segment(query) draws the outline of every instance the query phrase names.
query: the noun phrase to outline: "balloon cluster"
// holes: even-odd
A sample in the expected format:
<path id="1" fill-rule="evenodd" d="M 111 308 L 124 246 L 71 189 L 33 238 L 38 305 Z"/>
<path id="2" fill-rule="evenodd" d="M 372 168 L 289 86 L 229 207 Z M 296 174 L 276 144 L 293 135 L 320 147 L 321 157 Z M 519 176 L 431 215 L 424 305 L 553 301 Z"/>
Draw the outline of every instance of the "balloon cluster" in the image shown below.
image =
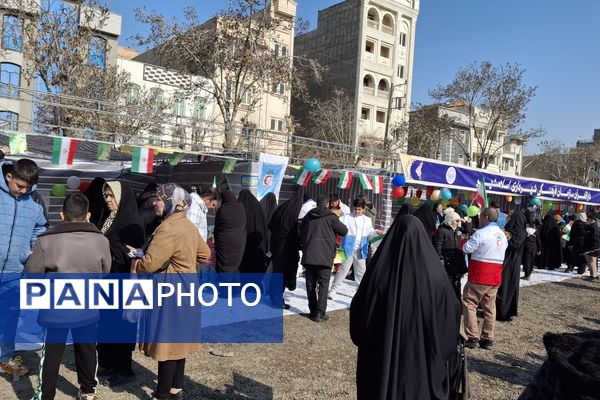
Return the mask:
<path id="1" fill-rule="evenodd" d="M 405 189 L 402 187 L 406 182 L 404 175 L 400 174 L 401 175 L 396 175 L 392 180 L 392 184 L 393 188 L 391 194 L 393 199 L 399 200 L 404 198 L 405 194 Z"/>
<path id="2" fill-rule="evenodd" d="M 68 189 L 73 190 L 78 190 L 82 192 L 89 188 L 91 182 L 87 181 L 81 181 L 80 177 L 75 176 L 71 176 L 67 178 L 66 184 L 53 184 L 50 191 L 53 197 L 64 197 L 67 195 Z"/>

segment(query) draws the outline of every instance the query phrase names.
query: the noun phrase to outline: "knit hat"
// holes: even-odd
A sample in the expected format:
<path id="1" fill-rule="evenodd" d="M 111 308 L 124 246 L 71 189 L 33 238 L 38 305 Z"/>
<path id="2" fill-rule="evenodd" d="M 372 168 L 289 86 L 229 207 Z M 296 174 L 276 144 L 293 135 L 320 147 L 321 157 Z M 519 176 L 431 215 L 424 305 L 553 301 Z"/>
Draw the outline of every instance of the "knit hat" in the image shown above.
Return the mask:
<path id="1" fill-rule="evenodd" d="M 191 203 L 191 196 L 183 188 L 176 184 L 173 183 L 161 184 L 157 189 L 157 196 L 165 203 L 164 216 L 165 218 L 177 212 L 186 211 Z"/>
<path id="2" fill-rule="evenodd" d="M 103 189 L 103 194 L 110 191 L 112 193 L 116 203 L 118 207 L 119 206 L 121 199 L 122 195 L 121 184 L 119 181 L 108 181 L 104 184 Z"/>
<path id="3" fill-rule="evenodd" d="M 450 212 L 446 213 L 445 214 L 444 223 L 449 226 L 450 226 L 452 221 L 455 220 L 460 220 L 460 215 L 457 213 L 453 211 Z"/>

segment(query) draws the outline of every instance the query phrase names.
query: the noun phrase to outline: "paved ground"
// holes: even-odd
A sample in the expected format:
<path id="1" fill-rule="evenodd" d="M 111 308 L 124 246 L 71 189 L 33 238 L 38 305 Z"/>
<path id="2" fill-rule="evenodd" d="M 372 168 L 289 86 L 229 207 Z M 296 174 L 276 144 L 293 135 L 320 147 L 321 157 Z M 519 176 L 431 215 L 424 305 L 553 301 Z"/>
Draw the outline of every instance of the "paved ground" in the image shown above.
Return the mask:
<path id="1" fill-rule="evenodd" d="M 332 311 L 330 322 L 317 324 L 299 315 L 285 316 L 285 339 L 283 344 L 259 345 L 208 345 L 188 359 L 186 390 L 189 399 L 355 399 L 355 386 L 354 382 L 356 351 L 348 336 L 348 310 Z M 497 344 L 493 351 L 468 350 L 472 399 L 516 399 L 546 357 L 541 338 L 545 332 L 575 332 L 590 329 L 600 329 L 600 284 L 588 282 L 560 272 L 550 274 L 541 272 L 534 274 L 535 281 L 554 280 L 521 288 L 520 316 L 510 323 L 499 323 L 497 327 Z M 139 379 L 118 392 L 101 386 L 98 393 L 101 399 L 147 399 L 155 386 L 155 361 L 136 353 L 134 367 Z M 39 362 L 37 352 L 27 352 L 23 354 L 35 373 L 14 384 L 5 378 L 0 378 L 0 399 L 30 399 L 37 380 L 35 374 Z M 71 399 L 77 391 L 72 354 L 69 350 L 65 357 L 56 399 Z M 211 349 L 234 353 L 234 357 L 218 357 L 210 354 Z M 340 307 L 349 300 L 346 294 L 339 298 Z M 301 310 L 303 306 L 299 300 L 296 309 Z"/>

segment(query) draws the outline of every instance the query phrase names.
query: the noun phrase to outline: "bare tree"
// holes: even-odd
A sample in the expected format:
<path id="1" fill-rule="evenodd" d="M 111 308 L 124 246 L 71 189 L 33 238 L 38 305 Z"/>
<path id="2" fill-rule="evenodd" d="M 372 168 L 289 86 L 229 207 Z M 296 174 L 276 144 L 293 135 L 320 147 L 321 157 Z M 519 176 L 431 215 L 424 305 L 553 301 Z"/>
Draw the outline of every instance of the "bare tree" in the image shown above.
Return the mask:
<path id="1" fill-rule="evenodd" d="M 407 138 L 407 153 L 413 155 L 431 158 L 436 158 L 440 151 L 442 143 L 450 138 L 455 139 L 469 162 L 469 151 L 465 144 L 458 136 L 456 132 L 453 128 L 456 123 L 454 119 L 444 114 L 439 114 L 439 106 L 424 106 L 419 104 L 414 111 L 409 114 L 409 123 L 404 123 L 399 129 L 404 130 Z"/>
<path id="2" fill-rule="evenodd" d="M 307 99 L 308 112 L 307 125 L 296 128 L 296 135 L 294 139 L 294 156 L 302 158 L 315 156 L 332 164 L 354 165 L 357 161 L 352 142 L 355 122 L 355 116 L 353 112 L 354 98 L 340 89 L 334 89 L 330 97 L 323 99 Z"/>
<path id="3" fill-rule="evenodd" d="M 454 80 L 449 85 L 441 85 L 429 92 L 430 96 L 436 100 L 453 106 L 458 110 L 462 109 L 467 116 L 469 127 L 475 138 L 475 150 L 478 154 L 477 167 L 486 168 L 503 147 L 511 142 L 504 140 L 504 135 L 514 134 L 524 141 L 541 136 L 544 132 L 542 128 L 524 131 L 518 129 L 520 125 L 525 119 L 525 113 L 528 104 L 535 94 L 536 88 L 525 85 L 523 81 L 525 70 L 518 65 L 509 63 L 497 67 L 486 61 L 479 64 L 473 63 L 464 68 L 460 68 Z"/>
<path id="4" fill-rule="evenodd" d="M 320 65 L 315 60 L 298 58 L 302 62 L 293 62 L 293 56 L 288 52 L 287 47 L 277 46 L 279 32 L 294 32 L 295 20 L 273 13 L 272 2 L 265 0 L 229 0 L 229 7 L 207 22 L 201 21 L 193 7 L 185 8 L 185 21 L 169 20 L 158 12 L 138 9 L 136 15 L 139 21 L 150 24 L 150 35 L 135 37 L 139 44 L 152 47 L 148 57 L 157 63 L 186 74 L 202 76 L 208 79 L 212 85 L 201 89 L 210 91 L 223 118 L 225 135 L 224 148 L 231 149 L 236 146 L 238 140 L 234 134 L 236 121 L 253 112 L 266 92 L 289 93 L 290 89 L 300 92 L 305 91 L 304 75 L 309 72 L 318 79 L 321 73 Z M 244 111 L 243 102 L 247 115 L 239 115 Z"/>
<path id="5" fill-rule="evenodd" d="M 11 8 L 23 22 L 23 37 L 15 40 L 22 40 L 23 66 L 22 76 L 30 85 L 33 81 L 38 89 L 33 96 L 35 121 L 38 131 L 71 136 L 82 136 L 84 130 L 102 131 L 106 134 L 93 134 L 93 139 L 116 140 L 115 133 L 126 135 L 137 135 L 151 131 L 159 131 L 165 119 L 162 114 L 169 106 L 169 98 L 157 99 L 142 87 L 133 94 L 129 75 L 108 62 L 107 56 L 111 50 L 107 40 L 100 33 L 108 21 L 110 13 L 107 7 L 98 0 L 7 0 Z"/>
<path id="6" fill-rule="evenodd" d="M 600 148 L 597 144 L 592 143 L 572 148 L 567 147 L 564 143 L 555 140 L 553 141 L 545 141 L 540 144 L 540 152 L 534 156 L 527 170 L 528 174 L 533 177 L 561 182 L 570 183 L 583 186 L 598 185 L 598 176 L 597 172 L 600 161 Z"/>

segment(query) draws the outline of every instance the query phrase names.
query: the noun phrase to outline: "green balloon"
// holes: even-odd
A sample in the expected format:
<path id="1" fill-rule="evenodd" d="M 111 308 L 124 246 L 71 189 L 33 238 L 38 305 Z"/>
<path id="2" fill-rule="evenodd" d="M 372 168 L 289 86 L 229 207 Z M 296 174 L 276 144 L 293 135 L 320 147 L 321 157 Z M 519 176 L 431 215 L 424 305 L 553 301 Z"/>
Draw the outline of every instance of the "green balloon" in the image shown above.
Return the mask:
<path id="1" fill-rule="evenodd" d="M 403 198 L 399 198 L 397 201 L 398 205 L 404 205 L 405 203 L 405 198 L 401 197 Z"/>
<path id="2" fill-rule="evenodd" d="M 51 194 L 55 197 L 65 197 L 67 193 L 67 189 L 65 185 L 63 184 L 54 184 L 51 189 Z"/>
<path id="3" fill-rule="evenodd" d="M 471 205 L 467 210 L 467 215 L 470 217 L 474 217 L 478 215 L 479 215 L 480 210 L 477 206 L 473 205 Z"/>
<path id="4" fill-rule="evenodd" d="M 554 206 L 552 202 L 548 202 L 547 201 L 546 206 L 548 210 L 552 210 Z"/>

